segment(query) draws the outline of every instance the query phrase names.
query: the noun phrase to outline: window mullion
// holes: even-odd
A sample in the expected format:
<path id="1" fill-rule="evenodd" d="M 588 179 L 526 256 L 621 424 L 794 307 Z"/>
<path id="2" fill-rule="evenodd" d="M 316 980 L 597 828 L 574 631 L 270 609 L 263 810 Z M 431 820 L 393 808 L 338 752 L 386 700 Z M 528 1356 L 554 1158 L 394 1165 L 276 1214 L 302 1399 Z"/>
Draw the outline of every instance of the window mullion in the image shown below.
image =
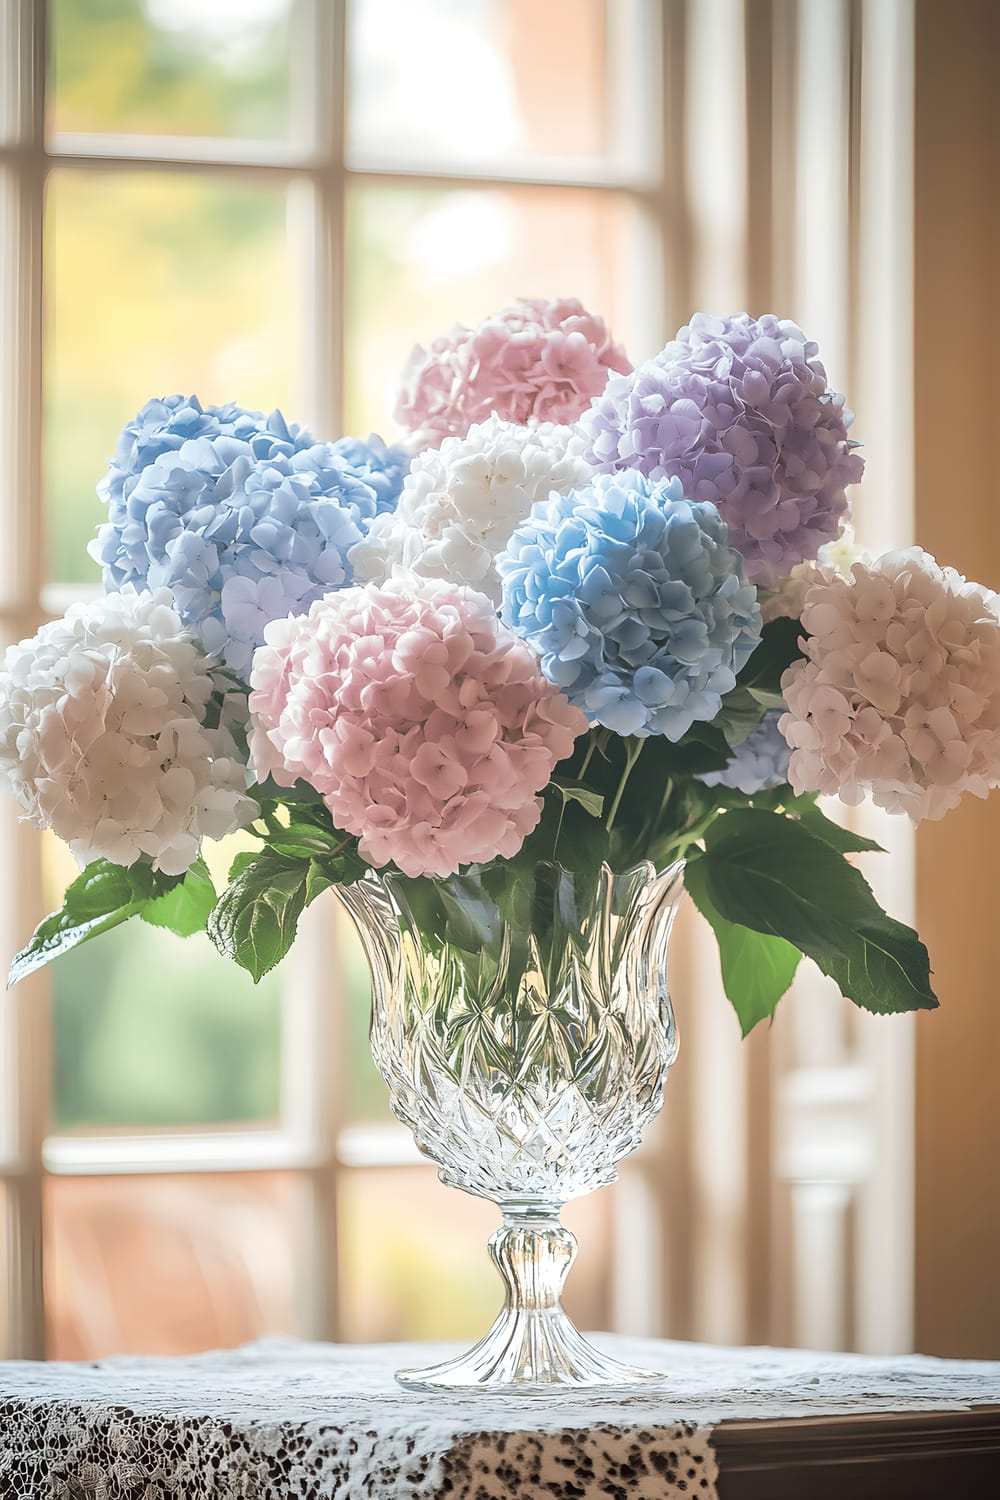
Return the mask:
<path id="1" fill-rule="evenodd" d="M 334 1339 L 339 1332 L 337 1249 L 338 1158 L 337 1139 L 343 1120 L 344 1078 L 337 1073 L 345 1066 L 343 963 L 338 957 L 332 895 L 305 915 L 284 990 L 282 1124 L 285 1131 L 302 1143 L 315 1165 L 300 1177 L 301 1211 L 300 1334 L 311 1338 Z M 293 188 L 290 209 L 293 235 L 298 230 L 304 266 L 304 325 L 302 331 L 306 386 L 303 408 L 318 435 L 333 437 L 343 430 L 344 231 L 344 127 L 346 6 L 343 0 L 302 0 L 297 55 L 298 130 L 315 156 L 316 166 L 308 183 Z"/>
<path id="2" fill-rule="evenodd" d="M 0 470 L 5 479 L 0 497 L 7 544 L 0 554 L 0 596 L 6 611 L 4 635 L 9 639 L 30 632 L 36 624 L 44 554 L 41 458 L 42 428 L 42 255 L 45 164 L 44 148 L 46 4 L 29 0 L 4 0 L 0 7 L 0 49 L 4 51 L 5 125 L 20 148 L 0 173 L 3 208 L 0 218 Z M 51 1053 L 46 979 L 37 974 L 0 999 L 0 1074 L 0 1152 L 12 1170 L 7 1182 L 5 1235 L 8 1248 L 8 1353 L 18 1358 L 44 1355 L 44 1311 L 42 1291 L 42 1143 L 48 1126 Z M 9 953 L 43 915 L 39 835 L 16 819 L 14 807 L 4 806 L 0 820 L 0 939 Z"/>

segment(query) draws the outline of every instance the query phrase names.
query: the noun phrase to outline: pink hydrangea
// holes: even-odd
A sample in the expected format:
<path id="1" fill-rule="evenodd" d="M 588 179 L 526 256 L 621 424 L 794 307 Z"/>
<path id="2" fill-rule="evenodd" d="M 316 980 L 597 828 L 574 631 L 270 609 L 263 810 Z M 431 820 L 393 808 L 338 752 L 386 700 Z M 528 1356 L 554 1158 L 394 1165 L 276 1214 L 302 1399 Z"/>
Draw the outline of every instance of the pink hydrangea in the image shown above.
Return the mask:
<path id="1" fill-rule="evenodd" d="M 406 430 L 415 450 L 437 446 L 448 436 L 464 437 L 471 426 L 495 414 L 521 426 L 532 422 L 573 423 L 604 388 L 610 371 L 627 374 L 632 367 L 623 349 L 612 340 L 604 320 L 587 312 L 575 298 L 553 301 L 519 300 L 471 329 L 456 324 L 449 333 L 434 340 L 429 350 L 416 345 L 401 375 L 394 402 L 394 419 Z"/>
<path id="2" fill-rule="evenodd" d="M 838 538 L 820 548 L 816 560 L 800 563 L 771 590 L 757 590 L 763 622 L 767 623 L 779 617 L 800 618 L 806 594 L 813 583 L 822 582 L 828 568 L 849 580 L 854 562 L 870 563 L 872 559 L 869 552 L 857 544 L 853 524 L 846 522 Z"/>
<path id="3" fill-rule="evenodd" d="M 587 725 L 585 717 L 541 675 L 535 654 L 498 621 L 493 604 L 481 593 L 443 581 L 397 576 L 383 584 L 347 588 L 314 603 L 307 615 L 271 622 L 254 660 L 250 705 L 253 718 L 251 754 L 258 774 L 286 787 L 301 778 L 322 794 L 337 827 L 359 837 L 361 855 L 374 866 L 393 862 L 407 875 L 449 876 L 462 865 L 513 856 L 541 817 L 539 793 Z"/>
<path id="4" fill-rule="evenodd" d="M 786 669 L 781 686 L 788 708 L 778 724 L 792 749 L 788 778 L 796 792 L 820 791 L 856 805 L 868 791 L 877 804 L 893 812 L 907 812 L 914 821 L 938 818 L 957 804 L 964 791 L 981 797 L 1000 784 L 1000 598 L 915 548 L 888 553 L 870 566 L 855 562 L 850 579 L 829 570 L 806 591 L 802 612 L 807 658 Z"/>

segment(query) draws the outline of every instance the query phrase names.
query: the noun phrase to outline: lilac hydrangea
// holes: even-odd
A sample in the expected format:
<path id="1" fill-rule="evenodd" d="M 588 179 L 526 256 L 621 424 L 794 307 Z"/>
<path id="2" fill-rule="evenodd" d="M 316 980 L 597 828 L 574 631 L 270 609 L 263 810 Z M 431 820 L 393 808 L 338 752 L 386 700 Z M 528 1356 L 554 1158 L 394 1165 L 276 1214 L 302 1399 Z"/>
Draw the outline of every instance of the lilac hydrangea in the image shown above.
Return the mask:
<path id="1" fill-rule="evenodd" d="M 754 587 L 745 582 L 740 555 L 727 544 L 725 526 L 713 505 L 686 500 L 679 481 L 654 480 L 635 472 L 601 476 L 573 491 L 537 503 L 496 561 L 503 583 L 502 618 L 540 654 L 542 670 L 592 721 L 622 735 L 661 734 L 676 742 L 696 721 L 711 721 L 760 638 L 761 620 Z"/>
<path id="2" fill-rule="evenodd" d="M 191 438 L 147 464 L 110 508 L 110 520 L 101 527 L 90 551 L 103 568 L 105 588 L 112 592 L 131 582 L 140 588 L 169 587 L 182 620 L 197 631 L 204 647 L 241 678 L 248 678 L 253 651 L 262 643 L 264 626 L 274 618 L 305 612 L 317 597 L 353 582 L 348 550 L 362 539 L 375 516 L 396 506 L 409 456 L 402 449 L 385 447 L 378 439 L 317 443 L 304 447 L 269 445 L 221 434 Z"/>
<path id="3" fill-rule="evenodd" d="M 795 324 L 769 315 L 756 320 L 744 313 L 724 319 L 699 314 L 656 356 L 626 376 L 614 376 L 577 423 L 586 459 L 601 473 L 632 467 L 650 475 L 677 477 L 689 497 L 713 502 L 729 527 L 729 541 L 744 557 L 748 579 L 768 588 L 838 535 L 849 506 L 845 489 L 861 479 L 864 464 L 846 435 L 854 416 L 830 388 L 817 348 Z"/>
<path id="4" fill-rule="evenodd" d="M 116 507 L 123 503 L 141 472 L 158 458 L 180 449 L 185 442 L 197 438 L 230 438 L 249 445 L 255 457 L 266 457 L 273 453 L 289 454 L 313 444 L 315 440 L 307 429 L 296 424 L 288 424 L 278 409 L 267 415 L 232 404 L 202 406 L 197 396 L 174 395 L 150 400 L 123 429 L 119 437 L 114 458 L 109 461 L 109 472 L 98 488 L 99 494 L 110 504 L 113 518 Z"/>
<path id="5" fill-rule="evenodd" d="M 779 708 L 769 710 L 741 744 L 735 748 L 728 763 L 722 770 L 703 774 L 697 778 L 710 788 L 720 786 L 740 791 L 749 797 L 787 782 L 791 750 L 778 728 L 778 722 L 784 710 Z"/>

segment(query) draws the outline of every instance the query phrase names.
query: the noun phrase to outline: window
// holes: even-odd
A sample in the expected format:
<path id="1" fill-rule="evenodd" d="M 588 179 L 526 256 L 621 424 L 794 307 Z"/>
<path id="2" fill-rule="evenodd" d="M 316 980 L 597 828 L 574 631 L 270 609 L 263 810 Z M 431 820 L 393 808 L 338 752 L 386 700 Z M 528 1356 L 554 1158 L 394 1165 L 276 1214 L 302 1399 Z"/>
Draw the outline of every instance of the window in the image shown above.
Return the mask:
<path id="1" fill-rule="evenodd" d="M 386 388 L 413 343 L 524 295 L 577 295 L 605 316 L 635 359 L 653 353 L 695 307 L 786 311 L 823 342 L 834 381 L 851 388 L 868 441 L 873 530 L 906 535 L 907 407 L 879 374 L 908 332 L 905 266 L 908 18 L 907 0 L 791 0 L 272 0 L 0 0 L 0 624 L 13 640 L 96 585 L 84 546 L 102 512 L 93 491 L 122 422 L 151 394 L 177 390 L 283 409 L 321 435 L 387 429 Z M 277 1332 L 355 1339 L 477 1335 L 495 1313 L 497 1288 L 484 1251 L 491 1208 L 440 1186 L 388 1109 L 366 1049 L 365 969 L 332 897 L 278 973 L 256 990 L 198 939 L 184 944 L 138 924 L 77 952 L 0 1000 L 0 1311 L 0 1343 L 11 1355 L 93 1357 L 112 1350 L 180 1351 Z M 807 981 L 799 1010 L 742 1050 L 693 923 L 674 970 L 684 1044 L 662 1123 L 614 1187 L 569 1208 L 582 1245 L 567 1299 L 583 1324 L 706 1338 L 836 1342 L 887 1348 L 907 1343 L 907 1201 L 885 1188 L 907 1176 L 907 1065 Z M 6 959 L 58 896 L 70 873 L 62 848 L 18 825 L 7 800 L 0 803 L 0 949 Z M 859 339 L 869 287 L 878 286 L 881 346 Z M 895 519 L 882 476 L 897 476 Z"/>
<path id="2" fill-rule="evenodd" d="M 205 6 L 185 0 L 58 0 L 4 5 L 7 116 L 0 151 L 5 199 L 4 296 L 19 309 L 4 353 L 4 458 L 20 477 L 3 496 L 14 555 L 2 614 L 9 639 L 96 587 L 85 546 L 102 514 L 94 489 L 122 422 L 150 395 L 176 389 L 285 411 L 323 434 L 388 429 L 386 390 L 412 344 L 521 295 L 578 294 L 642 353 L 661 341 L 664 275 L 651 203 L 659 188 L 660 105 L 649 47 L 659 6 L 559 0 L 540 9 L 524 1 L 266 0 Z M 7 1000 L 1 1209 L 8 1225 L 12 1352 L 86 1358 L 115 1349 L 185 1350 L 279 1331 L 356 1338 L 475 1334 L 495 1312 L 496 1290 L 485 1253 L 491 1209 L 441 1186 L 389 1112 L 366 1048 L 366 973 L 347 921 L 324 913 L 283 968 L 257 988 L 199 938 L 184 942 L 136 923 L 74 953 Z M 3 806 L 10 871 L 2 928 L 9 952 L 63 891 L 75 868 L 63 845 L 16 827 Z M 609 1210 L 597 1202 L 578 1207 L 585 1257 L 573 1280 L 578 1310 L 587 1322 L 608 1322 Z M 45 1279 L 31 1281 L 41 1243 Z"/>

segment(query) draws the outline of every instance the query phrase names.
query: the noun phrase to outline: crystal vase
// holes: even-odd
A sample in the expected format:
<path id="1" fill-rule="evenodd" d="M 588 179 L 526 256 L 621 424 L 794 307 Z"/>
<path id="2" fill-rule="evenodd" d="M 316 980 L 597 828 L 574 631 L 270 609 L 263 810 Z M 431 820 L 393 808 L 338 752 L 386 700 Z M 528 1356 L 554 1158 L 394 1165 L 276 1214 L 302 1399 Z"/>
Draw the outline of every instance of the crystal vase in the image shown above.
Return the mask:
<path id="1" fill-rule="evenodd" d="M 543 862 L 526 870 L 500 862 L 442 880 L 375 874 L 340 892 L 364 943 L 373 977 L 372 1050 L 396 1115 L 411 1129 L 421 1151 L 438 1165 L 441 1181 L 498 1204 L 504 1220 L 490 1241 L 490 1254 L 506 1288 L 505 1305 L 487 1335 L 466 1354 L 434 1367 L 399 1371 L 399 1383 L 415 1389 L 631 1385 L 659 1377 L 614 1361 L 587 1342 L 564 1313 L 559 1299 L 577 1241 L 558 1220 L 563 1203 L 615 1180 L 617 1163 L 639 1145 L 643 1128 L 657 1113 L 678 1042 L 667 986 L 667 944 L 682 888 L 679 864 L 658 874 L 650 864 L 580 875 Z"/>

